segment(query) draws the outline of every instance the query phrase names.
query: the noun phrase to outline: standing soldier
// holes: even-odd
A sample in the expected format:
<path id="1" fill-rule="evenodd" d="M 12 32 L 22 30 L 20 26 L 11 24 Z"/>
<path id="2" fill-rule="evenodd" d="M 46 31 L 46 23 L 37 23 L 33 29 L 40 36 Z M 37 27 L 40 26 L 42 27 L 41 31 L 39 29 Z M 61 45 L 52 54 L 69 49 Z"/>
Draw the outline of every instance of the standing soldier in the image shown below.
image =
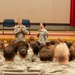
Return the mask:
<path id="1" fill-rule="evenodd" d="M 48 32 L 45 28 L 45 24 L 44 23 L 40 23 L 40 28 L 37 38 L 38 36 L 38 41 L 43 44 L 47 44 L 46 43 L 48 40 Z"/>
<path id="2" fill-rule="evenodd" d="M 22 24 L 22 20 L 20 19 L 18 19 L 18 26 L 17 24 L 14 28 L 14 33 L 17 41 L 21 41 L 19 40 L 25 41 L 25 34 L 28 34 L 28 31 L 27 31 L 25 26 L 23 25 Z"/>

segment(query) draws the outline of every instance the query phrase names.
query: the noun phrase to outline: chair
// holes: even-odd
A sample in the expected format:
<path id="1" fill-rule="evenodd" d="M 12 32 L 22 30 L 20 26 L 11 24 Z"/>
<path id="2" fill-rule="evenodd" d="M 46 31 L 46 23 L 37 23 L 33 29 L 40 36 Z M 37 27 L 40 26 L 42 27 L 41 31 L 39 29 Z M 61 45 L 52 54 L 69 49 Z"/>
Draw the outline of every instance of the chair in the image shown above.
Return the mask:
<path id="1" fill-rule="evenodd" d="M 36 72 L 2 72 L 2 75 L 40 75 L 40 73 Z"/>
<path id="2" fill-rule="evenodd" d="M 5 69 L 2 71 L 7 72 L 23 72 L 25 70 L 19 69 Z"/>
<path id="3" fill-rule="evenodd" d="M 30 67 L 29 72 L 41 72 L 41 70 L 39 69 L 35 69 L 31 68 Z"/>
<path id="4" fill-rule="evenodd" d="M 22 24 L 27 27 L 29 27 L 29 35 L 30 33 L 30 20 L 24 19 L 22 19 Z"/>
<path id="5" fill-rule="evenodd" d="M 3 24 L 3 35 L 4 33 L 4 27 L 11 27 L 15 26 L 15 22 L 14 19 L 4 19 Z"/>

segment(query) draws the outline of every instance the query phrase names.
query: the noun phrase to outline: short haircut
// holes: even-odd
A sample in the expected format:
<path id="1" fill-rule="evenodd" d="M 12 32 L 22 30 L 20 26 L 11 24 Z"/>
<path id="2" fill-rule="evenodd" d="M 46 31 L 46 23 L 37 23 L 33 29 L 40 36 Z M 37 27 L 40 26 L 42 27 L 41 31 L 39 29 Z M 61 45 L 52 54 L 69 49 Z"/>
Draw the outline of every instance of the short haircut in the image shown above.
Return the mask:
<path id="1" fill-rule="evenodd" d="M 50 45 L 55 45 L 56 43 L 56 41 L 55 40 L 51 40 L 50 43 Z"/>
<path id="2" fill-rule="evenodd" d="M 34 45 L 38 44 L 34 41 L 32 41 L 31 40 L 30 45 L 33 49 Z"/>
<path id="3" fill-rule="evenodd" d="M 41 43 L 40 46 L 40 50 L 46 46 L 45 44 Z"/>
<path id="4" fill-rule="evenodd" d="M 27 48 L 25 46 L 21 46 L 23 47 L 20 47 L 18 51 L 19 51 L 19 53 L 23 58 L 26 57 L 27 53 Z"/>
<path id="5" fill-rule="evenodd" d="M 28 50 L 29 46 L 28 43 L 24 41 L 18 41 L 17 45 L 18 47 L 18 49 L 23 46 L 26 46 Z"/>
<path id="6" fill-rule="evenodd" d="M 66 44 L 64 43 L 60 43 L 62 44 L 58 44 L 55 49 L 54 54 L 56 58 L 59 62 L 62 62 L 69 58 L 68 56 L 69 52 L 69 50 Z"/>
<path id="7" fill-rule="evenodd" d="M 32 36 L 30 36 L 29 41 L 34 41 L 34 37 Z"/>
<path id="8" fill-rule="evenodd" d="M 37 44 L 33 46 L 33 53 L 37 55 L 38 55 L 40 48 Z"/>
<path id="9" fill-rule="evenodd" d="M 14 59 L 15 54 L 14 49 L 12 45 L 10 45 L 6 47 L 3 49 L 4 54 L 3 54 L 5 59 L 10 60 L 10 59 Z"/>
<path id="10" fill-rule="evenodd" d="M 17 54 L 18 50 L 17 44 L 10 44 L 13 46 L 15 54 Z"/>
<path id="11" fill-rule="evenodd" d="M 73 42 L 66 42 L 67 45 L 69 49 L 70 49 L 70 48 L 73 44 Z"/>
<path id="12" fill-rule="evenodd" d="M 45 47 L 41 49 L 39 53 L 39 57 L 41 61 L 52 61 L 53 59 L 53 55 L 49 48 L 47 47 Z"/>
<path id="13" fill-rule="evenodd" d="M 45 27 L 47 25 L 44 23 L 41 24 Z"/>
<path id="14" fill-rule="evenodd" d="M 72 44 L 70 51 L 69 50 L 70 54 L 69 61 L 73 61 L 75 58 L 75 46 L 73 45 Z"/>
<path id="15" fill-rule="evenodd" d="M 50 42 L 46 42 L 46 46 L 50 46 Z"/>

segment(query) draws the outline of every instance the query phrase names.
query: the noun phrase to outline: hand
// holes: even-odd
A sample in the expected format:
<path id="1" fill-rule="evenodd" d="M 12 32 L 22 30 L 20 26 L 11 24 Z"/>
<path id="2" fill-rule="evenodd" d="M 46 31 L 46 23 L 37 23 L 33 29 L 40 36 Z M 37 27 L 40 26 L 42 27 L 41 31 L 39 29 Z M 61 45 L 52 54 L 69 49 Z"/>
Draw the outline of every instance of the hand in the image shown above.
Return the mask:
<path id="1" fill-rule="evenodd" d="M 22 27 L 20 27 L 20 31 L 22 31 Z"/>

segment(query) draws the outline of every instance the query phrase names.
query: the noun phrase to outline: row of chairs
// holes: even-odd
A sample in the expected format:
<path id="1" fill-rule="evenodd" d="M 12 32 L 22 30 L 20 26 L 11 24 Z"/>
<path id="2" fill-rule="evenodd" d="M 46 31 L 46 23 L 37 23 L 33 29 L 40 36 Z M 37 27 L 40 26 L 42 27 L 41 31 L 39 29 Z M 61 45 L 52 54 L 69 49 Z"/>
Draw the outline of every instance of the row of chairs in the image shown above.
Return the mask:
<path id="1" fill-rule="evenodd" d="M 3 24 L 3 35 L 4 33 L 4 29 L 5 31 L 4 27 L 14 27 L 16 23 L 15 23 L 14 19 L 4 19 Z M 30 20 L 26 19 L 22 19 L 22 24 L 26 26 L 27 27 L 29 27 L 29 35 L 30 33 Z"/>
<path id="2" fill-rule="evenodd" d="M 37 70 L 31 70 L 33 71 L 28 70 L 28 72 L 24 72 L 24 70 L 18 69 L 4 69 L 1 73 L 0 75 L 41 75 L 40 69 L 39 71 Z"/>

